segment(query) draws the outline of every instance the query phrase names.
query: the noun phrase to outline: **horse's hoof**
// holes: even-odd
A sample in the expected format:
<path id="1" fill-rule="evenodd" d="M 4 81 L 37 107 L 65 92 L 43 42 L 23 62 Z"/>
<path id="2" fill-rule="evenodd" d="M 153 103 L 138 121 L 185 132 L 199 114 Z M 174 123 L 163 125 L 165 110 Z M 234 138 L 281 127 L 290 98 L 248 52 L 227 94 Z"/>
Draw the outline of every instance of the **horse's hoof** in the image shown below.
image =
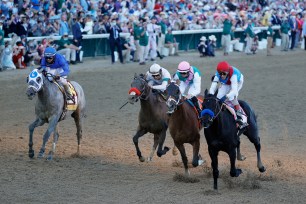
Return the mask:
<path id="1" fill-rule="evenodd" d="M 34 157 L 34 150 L 29 150 L 29 157 L 32 158 Z"/>
<path id="2" fill-rule="evenodd" d="M 237 169 L 233 172 L 230 172 L 231 177 L 239 177 L 239 176 L 242 172 L 242 170 L 241 169 Z"/>
<path id="3" fill-rule="evenodd" d="M 266 169 L 263 165 L 260 169 L 259 167 L 259 171 L 262 173 L 266 171 Z"/>
<path id="4" fill-rule="evenodd" d="M 166 153 L 167 152 L 171 149 L 169 147 L 165 146 L 164 149 L 165 155 Z"/>
<path id="5" fill-rule="evenodd" d="M 42 159 L 44 157 L 44 153 L 39 153 L 37 158 L 40 159 Z"/>
<path id="6" fill-rule="evenodd" d="M 140 158 L 139 156 L 139 161 L 142 162 L 146 161 L 145 160 L 145 158 L 141 156 Z"/>
<path id="7" fill-rule="evenodd" d="M 239 156 L 237 156 L 237 160 L 242 161 L 243 161 L 247 158 L 245 156 L 241 155 Z"/>
<path id="8" fill-rule="evenodd" d="M 198 164 L 199 166 L 203 164 L 204 162 L 205 164 L 205 160 L 198 160 Z"/>

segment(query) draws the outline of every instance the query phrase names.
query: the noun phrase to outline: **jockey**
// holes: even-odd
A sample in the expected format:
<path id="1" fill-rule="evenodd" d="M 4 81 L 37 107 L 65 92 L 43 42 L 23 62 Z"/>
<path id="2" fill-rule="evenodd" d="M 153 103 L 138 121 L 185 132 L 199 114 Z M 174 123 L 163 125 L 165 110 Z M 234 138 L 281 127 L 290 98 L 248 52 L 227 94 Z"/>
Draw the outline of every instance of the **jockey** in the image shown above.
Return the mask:
<path id="1" fill-rule="evenodd" d="M 217 88 L 218 90 L 217 98 L 221 100 L 219 101 L 222 103 L 226 101 L 226 100 L 231 102 L 234 106 L 234 108 L 236 112 L 237 117 L 237 121 L 236 121 L 238 124 L 240 129 L 241 129 L 247 126 L 248 126 L 246 119 L 246 116 L 244 121 L 243 119 L 243 115 L 244 117 L 243 111 L 238 101 L 238 98 L 239 92 L 243 86 L 244 78 L 241 72 L 236 68 L 232 66 L 227 62 L 225 61 L 221 61 L 217 66 L 217 71 L 213 79 L 209 92 L 210 94 L 214 94 L 216 92 Z M 222 83 L 221 84 L 218 88 L 218 82 Z"/>
<path id="2" fill-rule="evenodd" d="M 66 94 L 68 98 L 72 99 L 72 94 L 69 88 L 69 86 L 67 82 L 67 75 L 68 77 L 70 71 L 68 63 L 64 57 L 64 56 L 56 52 L 56 50 L 52 47 L 47 47 L 44 52 L 44 58 L 42 58 L 41 63 L 41 69 L 42 69 L 54 75 L 58 78 L 60 78 L 56 80 L 59 81 L 63 86 L 65 90 Z"/>
<path id="3" fill-rule="evenodd" d="M 146 74 L 146 80 L 151 88 L 155 90 L 159 90 L 163 92 L 165 91 L 169 80 L 171 80 L 171 76 L 168 70 L 162 67 L 158 64 L 154 63 L 149 69 L 149 70 Z"/>
<path id="4" fill-rule="evenodd" d="M 199 70 L 195 67 L 190 65 L 187 61 L 182 61 L 178 66 L 177 72 L 175 74 L 173 78 L 175 80 L 180 80 L 180 82 L 179 87 L 181 92 L 184 97 L 191 100 L 194 104 L 196 108 L 200 114 L 201 110 L 199 106 L 197 97 L 201 92 L 201 74 Z"/>

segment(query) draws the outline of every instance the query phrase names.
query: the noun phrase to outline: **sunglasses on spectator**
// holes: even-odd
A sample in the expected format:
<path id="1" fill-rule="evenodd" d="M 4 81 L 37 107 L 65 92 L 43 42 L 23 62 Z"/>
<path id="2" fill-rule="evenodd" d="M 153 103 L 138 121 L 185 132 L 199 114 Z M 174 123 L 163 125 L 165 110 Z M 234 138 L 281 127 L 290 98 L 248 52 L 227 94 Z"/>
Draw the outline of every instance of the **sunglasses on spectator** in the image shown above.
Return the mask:
<path id="1" fill-rule="evenodd" d="M 222 76 L 222 75 L 225 76 L 229 73 L 223 72 L 219 72 L 219 75 Z"/>

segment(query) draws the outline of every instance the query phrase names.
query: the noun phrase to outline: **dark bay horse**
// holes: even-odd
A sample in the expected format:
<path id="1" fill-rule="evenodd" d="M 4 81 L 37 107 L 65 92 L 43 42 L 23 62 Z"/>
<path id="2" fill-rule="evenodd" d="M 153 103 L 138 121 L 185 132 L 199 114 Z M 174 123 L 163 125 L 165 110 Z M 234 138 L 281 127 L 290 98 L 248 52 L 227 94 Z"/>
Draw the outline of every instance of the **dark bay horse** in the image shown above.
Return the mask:
<path id="1" fill-rule="evenodd" d="M 188 168 L 188 161 L 184 145 L 184 143 L 188 143 L 192 145 L 193 149 L 193 156 L 192 165 L 195 167 L 202 164 L 203 160 L 199 154 L 200 144 L 200 130 L 203 128 L 199 122 L 197 113 L 195 109 L 191 106 L 187 100 L 182 99 L 182 95 L 179 88 L 178 81 L 176 82 L 171 82 L 168 85 L 166 90 L 167 100 L 166 105 L 167 103 L 169 118 L 169 124 L 168 122 L 170 133 L 174 141 L 175 146 L 177 147 L 181 155 L 185 170 L 185 175 L 188 176 L 190 175 Z"/>
<path id="2" fill-rule="evenodd" d="M 168 128 L 168 117 L 166 113 L 167 109 L 164 99 L 157 93 L 153 93 L 151 88 L 148 84 L 143 74 L 137 75 L 135 74 L 134 78 L 131 84 L 131 89 L 130 87 L 128 101 L 132 104 L 140 100 L 140 105 L 141 105 L 138 117 L 138 124 L 137 131 L 133 139 L 134 144 L 140 161 L 144 163 L 145 159 L 141 153 L 138 143 L 139 138 L 148 132 L 154 134 L 154 142 L 148 161 L 151 161 L 154 153 L 158 145 L 157 155 L 160 157 L 168 152 L 169 148 L 165 146 L 163 150 L 163 145 L 165 140 L 167 128 Z"/>
<path id="3" fill-rule="evenodd" d="M 203 104 L 203 110 L 201 114 L 202 122 L 204 126 L 204 132 L 205 136 L 208 146 L 208 151 L 212 161 L 211 166 L 212 164 L 214 183 L 214 189 L 218 188 L 217 184 L 217 180 L 219 176 L 218 165 L 218 155 L 219 151 L 224 151 L 229 155 L 231 167 L 230 172 L 231 177 L 238 177 L 242 173 L 242 169 L 237 169 L 235 164 L 236 160 L 236 154 L 241 157 L 239 149 L 240 149 L 240 140 L 238 134 L 238 129 L 235 120 L 233 116 L 224 105 L 219 103 L 219 99 L 215 96 L 217 95 L 208 94 L 206 89 Z M 260 138 L 258 134 L 258 128 L 257 123 L 256 116 L 253 110 L 246 102 L 239 100 L 240 105 L 244 110 L 248 117 L 247 121 L 249 125 L 242 134 L 245 134 L 254 145 L 257 152 L 257 166 L 260 172 L 265 172 L 265 168 L 262 163 L 260 154 L 261 146 L 260 142 Z M 237 149 L 239 152 L 235 153 Z"/>
<path id="4" fill-rule="evenodd" d="M 49 153 L 47 159 L 52 160 L 55 150 L 59 135 L 58 133 L 57 126 L 63 112 L 64 106 L 65 98 L 63 94 L 58 87 L 53 81 L 56 77 L 48 73 L 41 73 L 35 68 L 28 77 L 28 87 L 26 93 L 29 99 L 32 100 L 37 93 L 38 97 L 36 102 L 35 109 L 36 118 L 34 122 L 29 125 L 29 157 L 32 158 L 34 157 L 33 143 L 33 133 L 35 128 L 49 122 L 48 128 L 43 137 L 43 143 L 39 152 L 38 157 L 43 159 L 45 151 L 45 146 L 49 138 L 52 133 L 54 134 L 54 138 L 53 142 L 52 149 Z M 77 131 L 77 141 L 78 145 L 77 152 L 78 156 L 80 152 L 80 143 L 82 136 L 82 118 L 84 117 L 85 105 L 86 105 L 85 96 L 82 87 L 76 82 L 72 81 L 71 83 L 74 87 L 77 94 L 77 107 L 75 111 L 73 111 L 71 115 L 74 119 L 76 125 Z"/>

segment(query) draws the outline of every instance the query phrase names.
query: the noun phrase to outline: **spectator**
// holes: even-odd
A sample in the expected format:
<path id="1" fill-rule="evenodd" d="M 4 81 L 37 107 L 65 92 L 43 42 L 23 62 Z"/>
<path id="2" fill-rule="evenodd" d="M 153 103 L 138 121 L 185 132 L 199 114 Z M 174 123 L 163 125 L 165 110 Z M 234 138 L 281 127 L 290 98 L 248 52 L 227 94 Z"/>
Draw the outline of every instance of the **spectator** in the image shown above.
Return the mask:
<path id="1" fill-rule="evenodd" d="M 61 38 L 57 43 L 58 47 L 59 45 L 57 53 L 59 53 L 65 56 L 66 60 L 72 64 L 76 64 L 76 51 L 79 51 L 79 48 L 72 44 L 68 37 L 68 33 L 64 33 L 64 34 Z"/>
<path id="2" fill-rule="evenodd" d="M 231 34 L 232 25 L 233 25 L 231 21 L 228 16 L 226 16 L 223 22 L 223 27 L 221 43 L 224 48 L 224 56 L 227 56 L 229 53 L 231 37 L 230 32 Z"/>
<path id="3" fill-rule="evenodd" d="M 306 52 L 306 14 L 304 14 L 304 16 L 303 20 L 304 20 L 302 28 L 302 35 L 304 39 L 304 49 Z"/>
<path id="4" fill-rule="evenodd" d="M 5 43 L 5 47 L 1 56 L 2 70 L 11 70 L 16 69 L 16 67 L 13 61 L 13 50 L 11 44 L 16 42 L 16 40 L 12 40 L 10 43 L 10 41 L 6 41 Z M 17 39 L 17 35 L 14 36 L 16 36 L 15 39 Z"/>
<path id="5" fill-rule="evenodd" d="M 146 65 L 145 60 L 148 55 L 149 49 L 149 36 L 147 32 L 147 24 L 144 20 L 140 25 L 137 31 L 136 30 L 138 37 L 139 35 L 139 43 L 140 47 L 139 52 L 139 64 L 142 65 Z"/>
<path id="6" fill-rule="evenodd" d="M 295 46 L 296 35 L 298 27 L 296 19 L 296 15 L 295 11 L 291 11 L 291 15 L 289 19 L 290 31 L 291 31 L 290 34 L 291 34 L 290 36 L 291 42 L 290 49 L 293 50 Z"/>
<path id="7" fill-rule="evenodd" d="M 285 16 L 283 19 L 283 22 L 280 28 L 281 36 L 281 51 L 288 51 L 289 47 L 289 35 L 288 35 L 290 28 L 290 24 L 289 26 L 288 20 Z"/>
<path id="8" fill-rule="evenodd" d="M 204 36 L 203 35 L 200 39 L 200 41 L 198 45 L 197 46 L 198 50 L 200 54 L 200 57 L 205 57 L 206 55 L 206 46 L 207 48 L 206 43 L 206 37 Z"/>
<path id="9" fill-rule="evenodd" d="M 151 19 L 151 22 L 147 24 L 147 30 L 149 37 L 150 55 L 151 61 L 155 61 L 156 56 L 158 55 L 160 58 L 160 59 L 164 58 L 159 54 L 161 53 L 157 53 L 157 37 L 161 31 L 161 27 L 160 26 L 156 24 L 157 20 L 157 19 L 154 15 Z"/>
<path id="10" fill-rule="evenodd" d="M 93 34 L 93 29 L 94 23 L 90 15 L 87 15 L 85 19 L 85 26 L 83 30 L 83 32 L 85 32 L 87 34 Z"/>
<path id="11" fill-rule="evenodd" d="M 259 36 L 255 35 L 252 42 L 251 51 L 254 55 L 255 54 L 257 53 L 258 45 L 258 37 Z"/>
<path id="12" fill-rule="evenodd" d="M 253 44 L 253 40 L 255 35 L 253 28 L 252 21 L 250 20 L 248 20 L 248 24 L 246 30 L 245 28 L 246 40 L 245 38 L 246 42 L 245 53 L 248 55 L 252 54 L 252 53 L 251 49 Z"/>
<path id="13" fill-rule="evenodd" d="M 215 56 L 215 51 L 216 43 L 216 39 L 215 35 L 211 35 L 210 37 L 209 35 L 209 38 L 207 42 L 206 56 L 216 57 Z"/>
<path id="14" fill-rule="evenodd" d="M 122 53 L 123 57 L 123 62 L 125 63 L 129 63 L 131 58 L 131 53 L 132 49 L 129 43 L 129 36 L 125 36 L 127 37 L 122 37 L 121 40 Z"/>
<path id="15" fill-rule="evenodd" d="M 122 49 L 121 45 L 120 36 L 120 32 L 122 32 L 121 28 L 118 22 L 117 23 L 117 19 L 112 19 L 111 24 L 107 24 L 107 26 L 106 28 L 109 34 L 109 39 L 111 54 L 111 60 L 113 65 L 115 61 L 115 56 L 114 51 L 115 53 L 115 48 L 117 48 L 117 50 L 119 57 L 121 63 L 123 63 Z"/>
<path id="16" fill-rule="evenodd" d="M 2 56 L 2 53 L 5 47 L 4 46 L 4 35 L 3 26 L 3 22 L 4 21 L 0 20 L 0 57 Z M 1 57 L 0 60 L 0 69 L 2 68 L 2 64 Z"/>
<path id="17" fill-rule="evenodd" d="M 24 56 L 26 52 L 26 50 L 21 41 L 17 41 L 19 42 L 16 42 L 16 44 L 13 49 L 13 61 L 17 69 L 25 69 L 26 67 L 26 65 L 24 61 Z"/>
<path id="18" fill-rule="evenodd" d="M 267 37 L 267 56 L 271 56 L 272 54 L 271 55 L 271 51 L 273 44 L 273 38 L 274 32 L 272 28 L 272 22 L 270 21 L 268 22 Z"/>
<path id="19" fill-rule="evenodd" d="M 65 34 L 63 33 L 68 33 L 69 35 L 70 31 L 67 20 L 67 15 L 66 13 L 62 13 L 61 18 L 59 29 L 59 35 L 62 36 Z"/>
<path id="20" fill-rule="evenodd" d="M 72 27 L 73 40 L 73 44 L 80 49 L 82 48 L 82 40 L 83 36 L 82 35 L 83 29 L 81 25 L 82 19 L 82 18 L 77 19 L 79 20 L 75 19 L 75 22 Z M 76 54 L 76 62 L 80 63 L 84 62 L 82 61 L 83 55 L 83 51 L 78 50 Z"/>
<path id="21" fill-rule="evenodd" d="M 173 48 L 175 49 L 174 54 L 176 56 L 178 56 L 178 43 L 177 43 L 175 38 L 172 33 L 172 30 L 169 26 L 168 31 L 165 37 L 165 44 L 164 46 L 168 48 L 169 48 L 169 53 L 170 57 L 172 54 L 172 50 Z"/>

